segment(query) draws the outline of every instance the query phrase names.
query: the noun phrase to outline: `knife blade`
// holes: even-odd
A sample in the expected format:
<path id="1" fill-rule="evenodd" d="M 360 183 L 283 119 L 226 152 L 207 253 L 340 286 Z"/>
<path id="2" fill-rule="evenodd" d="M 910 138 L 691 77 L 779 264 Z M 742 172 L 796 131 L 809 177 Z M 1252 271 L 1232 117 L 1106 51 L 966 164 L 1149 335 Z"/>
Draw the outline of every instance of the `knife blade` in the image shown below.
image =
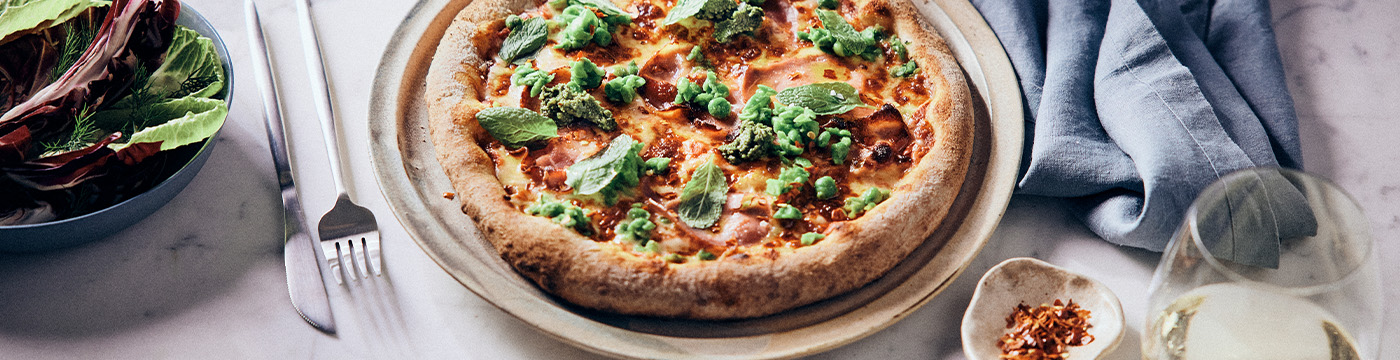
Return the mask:
<path id="1" fill-rule="evenodd" d="M 283 201 L 285 232 L 284 260 L 287 272 L 289 293 L 292 304 L 304 320 L 317 329 L 328 334 L 335 334 L 335 326 L 321 268 L 322 264 L 315 250 L 315 240 L 307 231 L 306 220 L 300 203 L 287 152 L 287 145 L 276 86 L 271 70 L 271 63 L 256 6 L 252 0 L 245 0 L 245 17 L 253 66 L 263 98 L 266 128 Z"/>

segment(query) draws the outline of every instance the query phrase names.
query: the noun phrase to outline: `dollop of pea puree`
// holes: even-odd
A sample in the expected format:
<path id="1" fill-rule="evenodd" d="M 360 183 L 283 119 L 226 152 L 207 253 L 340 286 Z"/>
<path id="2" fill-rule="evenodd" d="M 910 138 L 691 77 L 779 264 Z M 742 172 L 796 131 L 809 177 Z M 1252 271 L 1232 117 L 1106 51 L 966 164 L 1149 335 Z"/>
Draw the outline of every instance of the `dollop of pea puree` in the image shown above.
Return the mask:
<path id="1" fill-rule="evenodd" d="M 586 236 L 593 234 L 593 229 L 590 218 L 585 214 L 583 209 L 571 203 L 566 203 L 554 200 L 546 196 L 541 196 L 536 204 L 532 205 L 526 209 L 526 212 L 534 216 L 548 217 L 555 223 L 580 233 Z"/>

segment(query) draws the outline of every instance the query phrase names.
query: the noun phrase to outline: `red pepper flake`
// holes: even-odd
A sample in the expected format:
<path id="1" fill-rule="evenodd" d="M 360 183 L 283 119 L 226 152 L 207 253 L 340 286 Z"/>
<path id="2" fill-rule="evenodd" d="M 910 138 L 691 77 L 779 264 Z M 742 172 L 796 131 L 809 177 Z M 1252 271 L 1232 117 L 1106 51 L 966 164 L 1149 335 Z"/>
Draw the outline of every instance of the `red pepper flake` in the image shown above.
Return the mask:
<path id="1" fill-rule="evenodd" d="M 454 192 L 444 192 L 443 195 L 444 198 L 450 200 L 455 199 L 456 195 Z"/>
<path id="2" fill-rule="evenodd" d="M 1088 334 L 1090 311 L 1081 308 L 1071 300 L 1066 305 L 1057 299 L 1053 305 L 1043 305 L 1033 308 L 1022 303 L 1015 307 L 1012 314 L 1007 317 L 1007 328 L 1012 329 L 998 340 L 998 345 L 1002 352 L 999 359 L 1022 360 L 1065 359 L 1069 346 L 1084 346 L 1095 340 L 1093 335 Z"/>

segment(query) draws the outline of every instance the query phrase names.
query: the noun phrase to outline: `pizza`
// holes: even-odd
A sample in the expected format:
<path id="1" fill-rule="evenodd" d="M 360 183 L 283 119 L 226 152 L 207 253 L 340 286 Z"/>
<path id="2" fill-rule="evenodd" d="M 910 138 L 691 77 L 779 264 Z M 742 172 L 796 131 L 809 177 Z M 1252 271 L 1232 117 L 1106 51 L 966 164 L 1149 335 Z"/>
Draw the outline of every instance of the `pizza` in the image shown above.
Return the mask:
<path id="1" fill-rule="evenodd" d="M 475 0 L 455 17 L 431 60 L 425 96 L 433 146 L 463 210 L 506 262 L 545 292 L 579 307 L 622 314 L 689 319 L 738 319 L 770 315 L 845 293 L 879 278 L 925 241 L 944 220 L 968 170 L 973 128 L 969 89 L 945 43 L 905 0 Z"/>

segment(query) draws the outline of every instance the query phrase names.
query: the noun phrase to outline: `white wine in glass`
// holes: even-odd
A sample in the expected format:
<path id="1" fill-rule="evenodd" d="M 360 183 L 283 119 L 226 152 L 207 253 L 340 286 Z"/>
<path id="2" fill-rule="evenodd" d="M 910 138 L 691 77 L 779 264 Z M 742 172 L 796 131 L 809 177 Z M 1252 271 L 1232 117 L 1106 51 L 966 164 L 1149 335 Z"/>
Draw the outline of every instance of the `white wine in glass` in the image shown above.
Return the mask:
<path id="1" fill-rule="evenodd" d="M 1185 220 L 1163 255 L 1150 288 L 1148 315 L 1142 336 L 1145 360 L 1343 360 L 1378 358 L 1381 307 L 1378 272 L 1368 223 L 1356 203 L 1332 183 L 1306 173 L 1274 168 L 1256 168 L 1229 174 L 1203 191 L 1189 209 Z"/>
<path id="2" fill-rule="evenodd" d="M 1307 301 L 1289 296 L 1236 284 L 1220 283 L 1197 288 L 1179 297 L 1158 314 L 1148 331 L 1154 335 L 1165 359 L 1309 359 L 1356 360 L 1360 359 L 1355 342 L 1330 313 Z"/>

